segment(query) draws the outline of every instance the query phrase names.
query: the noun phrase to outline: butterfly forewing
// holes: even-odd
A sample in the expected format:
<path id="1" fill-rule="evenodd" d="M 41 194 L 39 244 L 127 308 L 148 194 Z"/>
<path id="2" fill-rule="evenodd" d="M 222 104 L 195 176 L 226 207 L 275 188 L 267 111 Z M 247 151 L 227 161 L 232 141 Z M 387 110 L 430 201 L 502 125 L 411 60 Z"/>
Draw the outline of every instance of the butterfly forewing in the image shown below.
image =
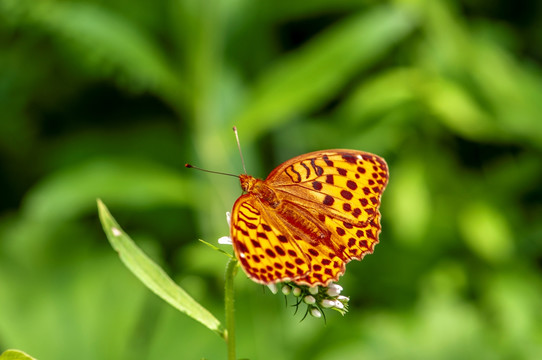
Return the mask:
<path id="1" fill-rule="evenodd" d="M 388 177 L 388 169 L 384 160 L 378 156 L 364 152 L 338 149 L 311 153 L 296 157 L 282 164 L 271 173 L 266 180 L 278 191 L 283 192 L 306 208 L 320 213 L 322 209 L 328 214 L 353 224 L 363 223 L 375 217 L 380 203 L 380 197 L 387 183 Z"/>

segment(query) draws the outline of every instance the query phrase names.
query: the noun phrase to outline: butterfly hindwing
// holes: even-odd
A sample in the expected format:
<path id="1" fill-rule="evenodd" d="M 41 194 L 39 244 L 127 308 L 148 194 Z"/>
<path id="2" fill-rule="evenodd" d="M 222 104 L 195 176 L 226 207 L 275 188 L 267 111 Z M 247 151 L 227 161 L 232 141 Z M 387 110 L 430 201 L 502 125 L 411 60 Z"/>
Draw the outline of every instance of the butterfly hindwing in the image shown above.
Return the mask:
<path id="1" fill-rule="evenodd" d="M 295 280 L 309 273 L 310 265 L 302 250 L 297 243 L 293 240 L 293 236 L 283 227 L 277 225 L 276 215 L 265 211 L 257 200 L 249 194 L 240 197 L 236 202 L 233 208 L 231 223 L 231 235 L 235 253 L 246 273 L 255 281 L 266 284 L 281 281 Z"/>

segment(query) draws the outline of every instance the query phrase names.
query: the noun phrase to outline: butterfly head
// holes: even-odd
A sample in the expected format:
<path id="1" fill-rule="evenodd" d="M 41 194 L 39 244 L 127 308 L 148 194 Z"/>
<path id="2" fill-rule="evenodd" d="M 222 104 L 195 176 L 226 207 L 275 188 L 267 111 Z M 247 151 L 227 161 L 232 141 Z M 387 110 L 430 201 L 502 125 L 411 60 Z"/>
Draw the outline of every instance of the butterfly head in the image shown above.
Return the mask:
<path id="1" fill-rule="evenodd" d="M 263 180 L 258 179 L 246 174 L 242 174 L 239 176 L 242 189 L 246 192 L 257 198 L 261 203 L 269 206 L 273 208 L 277 208 L 279 206 L 280 202 L 274 190 Z"/>
<path id="2" fill-rule="evenodd" d="M 239 177 L 242 190 L 246 192 L 252 192 L 258 182 L 261 182 L 261 180 L 255 178 L 249 175 L 245 174 L 240 174 Z"/>

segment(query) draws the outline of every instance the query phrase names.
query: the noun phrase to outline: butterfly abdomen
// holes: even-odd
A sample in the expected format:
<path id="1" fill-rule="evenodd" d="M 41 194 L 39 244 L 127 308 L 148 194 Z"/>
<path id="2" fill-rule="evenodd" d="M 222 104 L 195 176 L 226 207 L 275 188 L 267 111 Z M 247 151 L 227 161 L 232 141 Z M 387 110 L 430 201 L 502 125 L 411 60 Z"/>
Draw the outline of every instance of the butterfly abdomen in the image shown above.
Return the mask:
<path id="1" fill-rule="evenodd" d="M 306 240 L 311 240 L 308 242 L 315 243 L 320 242 L 324 239 L 329 237 L 329 233 L 326 229 L 322 227 L 314 216 L 309 213 L 298 206 L 287 201 L 282 201 L 280 205 L 275 209 L 284 221 L 307 236 Z M 300 238 L 295 240 L 301 240 Z"/>

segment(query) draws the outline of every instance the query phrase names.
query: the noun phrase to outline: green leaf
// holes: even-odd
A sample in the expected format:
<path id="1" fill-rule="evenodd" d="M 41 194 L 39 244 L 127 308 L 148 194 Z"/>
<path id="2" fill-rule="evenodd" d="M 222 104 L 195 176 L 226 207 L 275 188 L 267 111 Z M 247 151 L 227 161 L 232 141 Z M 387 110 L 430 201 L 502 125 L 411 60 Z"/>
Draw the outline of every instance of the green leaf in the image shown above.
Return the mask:
<path id="1" fill-rule="evenodd" d="M 0 355 L 0 360 L 35 360 L 35 358 L 19 350 L 15 350 L 9 349 L 11 350 L 7 350 Z"/>
<path id="2" fill-rule="evenodd" d="M 187 192 L 183 191 L 188 186 L 178 171 L 153 163 L 125 158 L 110 158 L 104 159 L 92 159 L 73 166 L 63 168 L 58 171 L 51 173 L 30 190 L 24 202 L 23 211 L 27 218 L 46 222 L 56 222 L 69 220 L 93 211 L 90 206 L 91 202 L 97 198 L 107 199 L 108 202 L 122 203 L 136 208 L 166 205 L 178 206 L 187 204 Z"/>
<path id="3" fill-rule="evenodd" d="M 179 80 L 179 75 L 167 59 L 163 51 L 157 47 L 153 41 L 134 24 L 127 21 L 123 17 L 94 4 L 83 2 L 37 2 L 25 0 L 6 0 L 0 3 L 0 11 L 7 18 L 16 23 L 35 25 L 62 45 L 75 50 L 79 63 L 84 63 L 88 70 L 99 75 L 115 76 L 120 83 L 141 90 L 151 89 L 171 103 L 174 107 L 178 107 L 178 103 L 186 100 L 188 92 L 183 82 Z"/>
<path id="4" fill-rule="evenodd" d="M 483 202 L 479 201 L 467 204 L 463 210 L 459 212 L 459 228 L 463 235 L 465 241 L 472 251 L 482 258 L 489 262 L 496 263 L 502 262 L 511 258 L 515 252 L 514 243 L 514 233 L 510 227 L 507 219 L 498 210 Z"/>
<path id="5" fill-rule="evenodd" d="M 155 263 L 146 255 L 120 227 L 101 200 L 97 200 L 100 219 L 104 230 L 113 248 L 118 252 L 121 259 L 128 268 L 151 290 L 175 308 L 191 317 L 219 335 L 224 338 L 226 337 L 225 332 L 220 322 L 211 313 L 192 298 L 180 287 Z"/>
<path id="6" fill-rule="evenodd" d="M 378 72 L 375 76 L 369 78 L 358 84 L 338 107 L 335 117 L 346 120 L 350 126 L 359 126 L 360 124 L 370 122 L 375 116 L 382 117 L 407 102 L 415 100 L 419 90 L 420 84 L 424 84 L 427 80 L 427 76 L 416 68 L 395 68 L 391 70 Z"/>
<path id="7" fill-rule="evenodd" d="M 251 129 L 245 133 L 255 136 L 278 121 L 283 121 L 297 113 L 315 108 L 334 95 L 350 80 L 353 74 L 367 67 L 383 55 L 408 34 L 413 27 L 413 21 L 404 10 L 385 7 L 378 8 L 372 12 L 354 16 L 327 30 L 305 45 L 270 68 L 258 81 L 249 100 L 248 105 L 239 116 L 237 122 L 239 127 Z"/>

